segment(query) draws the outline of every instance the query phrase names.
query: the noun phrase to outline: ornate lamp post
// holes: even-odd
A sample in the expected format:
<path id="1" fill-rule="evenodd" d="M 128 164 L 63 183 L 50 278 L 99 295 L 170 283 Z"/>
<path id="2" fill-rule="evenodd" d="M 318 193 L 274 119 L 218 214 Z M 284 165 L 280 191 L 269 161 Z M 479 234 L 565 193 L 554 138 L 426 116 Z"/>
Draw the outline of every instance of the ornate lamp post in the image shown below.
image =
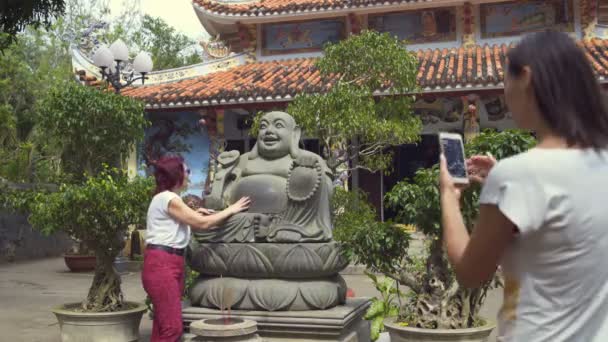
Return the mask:
<path id="1" fill-rule="evenodd" d="M 113 87 L 116 93 L 120 93 L 120 90 L 130 85 L 136 81 L 141 80 L 143 85 L 147 78 L 146 74 L 152 70 L 153 66 L 152 60 L 148 53 L 141 51 L 135 58 L 132 65 L 132 70 L 124 75 L 129 59 L 129 52 L 125 43 L 120 38 L 108 47 L 104 45 L 98 48 L 93 57 L 94 64 L 99 67 L 102 75 L 102 79 L 106 79 Z M 136 72 L 140 76 L 135 76 Z"/>

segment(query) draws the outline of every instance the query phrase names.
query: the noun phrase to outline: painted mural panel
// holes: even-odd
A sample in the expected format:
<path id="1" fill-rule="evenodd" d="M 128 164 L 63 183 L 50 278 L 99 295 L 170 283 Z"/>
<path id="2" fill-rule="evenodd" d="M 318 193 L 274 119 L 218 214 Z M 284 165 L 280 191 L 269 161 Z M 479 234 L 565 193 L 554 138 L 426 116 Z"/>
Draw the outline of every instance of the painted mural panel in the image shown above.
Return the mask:
<path id="1" fill-rule="evenodd" d="M 551 29 L 569 32 L 574 31 L 574 10 L 572 0 L 536 0 L 532 1 L 519 1 L 503 3 L 480 4 L 481 20 L 481 32 L 482 38 L 494 38 L 518 35 L 525 33 Z"/>
<path id="2" fill-rule="evenodd" d="M 421 98 L 414 103 L 413 110 L 416 115 L 419 115 L 424 125 L 434 125 L 444 123 L 453 123 L 457 122 L 461 119 L 463 108 L 462 101 L 458 98 Z"/>
<path id="3" fill-rule="evenodd" d="M 381 32 L 388 32 L 409 44 L 414 44 L 436 42 L 454 41 L 457 39 L 456 24 L 456 8 L 440 8 L 438 9 L 433 9 L 376 15 L 370 16 L 368 22 L 369 28 Z"/>
<path id="4" fill-rule="evenodd" d="M 330 42 L 334 43 L 344 38 L 345 34 L 345 21 L 342 19 L 331 19 L 329 20 L 324 20 L 300 22 L 280 23 L 263 25 L 262 30 L 262 54 L 267 55 L 301 52 L 309 52 L 320 51 L 325 44 Z"/>
<path id="5" fill-rule="evenodd" d="M 155 160 L 166 154 L 177 154 L 183 157 L 191 171 L 190 182 L 186 193 L 202 197 L 208 172 L 209 158 L 209 137 L 205 129 L 201 129 L 199 124 L 200 116 L 194 113 L 174 113 L 163 115 L 152 115 L 150 119 L 153 125 L 145 131 L 145 141 L 138 150 L 138 163 L 140 167 L 139 174 L 144 175 L 150 172 L 146 167 L 149 160 Z"/>

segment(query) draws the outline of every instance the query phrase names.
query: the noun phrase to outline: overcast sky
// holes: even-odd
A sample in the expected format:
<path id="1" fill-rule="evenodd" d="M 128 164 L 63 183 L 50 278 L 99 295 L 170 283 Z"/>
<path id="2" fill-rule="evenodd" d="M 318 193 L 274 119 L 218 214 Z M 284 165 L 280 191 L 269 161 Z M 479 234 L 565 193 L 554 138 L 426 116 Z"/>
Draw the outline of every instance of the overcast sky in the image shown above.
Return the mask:
<path id="1" fill-rule="evenodd" d="M 170 25 L 193 39 L 197 40 L 207 36 L 199 20 L 194 11 L 192 4 L 192 0 L 139 0 L 141 5 L 142 12 L 155 17 L 161 17 Z M 109 0 L 110 6 L 113 15 L 118 15 L 123 8 L 123 3 L 130 2 L 134 0 Z"/>

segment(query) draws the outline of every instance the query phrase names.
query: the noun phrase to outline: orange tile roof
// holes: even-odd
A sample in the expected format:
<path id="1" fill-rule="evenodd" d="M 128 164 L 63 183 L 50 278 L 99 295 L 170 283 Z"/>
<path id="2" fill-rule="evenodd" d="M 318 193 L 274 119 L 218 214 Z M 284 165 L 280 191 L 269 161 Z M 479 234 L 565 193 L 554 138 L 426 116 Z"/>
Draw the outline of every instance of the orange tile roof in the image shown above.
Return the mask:
<path id="1" fill-rule="evenodd" d="M 323 80 L 314 65 L 315 60 L 310 58 L 265 62 L 256 62 L 235 67 L 231 69 L 169 83 L 133 87 L 123 90 L 123 94 L 144 100 L 149 108 L 182 107 L 196 107 L 254 103 L 290 101 L 298 94 L 324 92 L 331 86 L 331 80 Z M 422 50 L 416 52 L 420 64 L 417 79 L 423 93 L 442 92 L 467 92 L 491 89 L 501 89 L 504 72 L 505 56 L 509 47 L 505 45 L 488 45 L 469 48 Z M 595 39 L 590 41 L 579 42 L 593 66 L 600 80 L 608 80 L 608 40 Z M 91 81 L 81 74 L 81 80 Z"/>
<path id="2" fill-rule="evenodd" d="M 207 0 L 193 0 L 194 7 L 198 7 L 204 11 L 219 15 L 224 15 L 250 17 L 255 17 L 288 14 L 304 14 L 307 12 L 315 12 L 337 10 L 375 7 L 382 6 L 408 5 L 431 2 L 434 0 L 267 0 L 231 2 L 227 1 Z"/>

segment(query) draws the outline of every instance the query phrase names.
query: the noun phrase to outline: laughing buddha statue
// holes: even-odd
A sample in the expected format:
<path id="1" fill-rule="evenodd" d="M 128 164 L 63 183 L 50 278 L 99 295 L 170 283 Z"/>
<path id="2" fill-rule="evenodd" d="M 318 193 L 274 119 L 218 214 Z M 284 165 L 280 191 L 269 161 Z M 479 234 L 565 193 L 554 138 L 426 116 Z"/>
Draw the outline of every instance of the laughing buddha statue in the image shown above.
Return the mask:
<path id="1" fill-rule="evenodd" d="M 196 233 L 196 237 L 199 242 L 277 242 L 281 243 L 298 242 L 326 242 L 332 239 L 330 200 L 332 189 L 331 174 L 324 161 L 319 155 L 298 148 L 302 130 L 297 125 L 293 117 L 283 112 L 269 112 L 261 118 L 256 144 L 251 151 L 242 155 L 237 151 L 223 152 L 218 158 L 218 167 L 211 192 L 205 199 L 207 207 L 218 210 L 226 207 L 243 196 L 252 198 L 252 204 L 248 211 L 233 216 L 221 226 L 213 230 Z"/>

